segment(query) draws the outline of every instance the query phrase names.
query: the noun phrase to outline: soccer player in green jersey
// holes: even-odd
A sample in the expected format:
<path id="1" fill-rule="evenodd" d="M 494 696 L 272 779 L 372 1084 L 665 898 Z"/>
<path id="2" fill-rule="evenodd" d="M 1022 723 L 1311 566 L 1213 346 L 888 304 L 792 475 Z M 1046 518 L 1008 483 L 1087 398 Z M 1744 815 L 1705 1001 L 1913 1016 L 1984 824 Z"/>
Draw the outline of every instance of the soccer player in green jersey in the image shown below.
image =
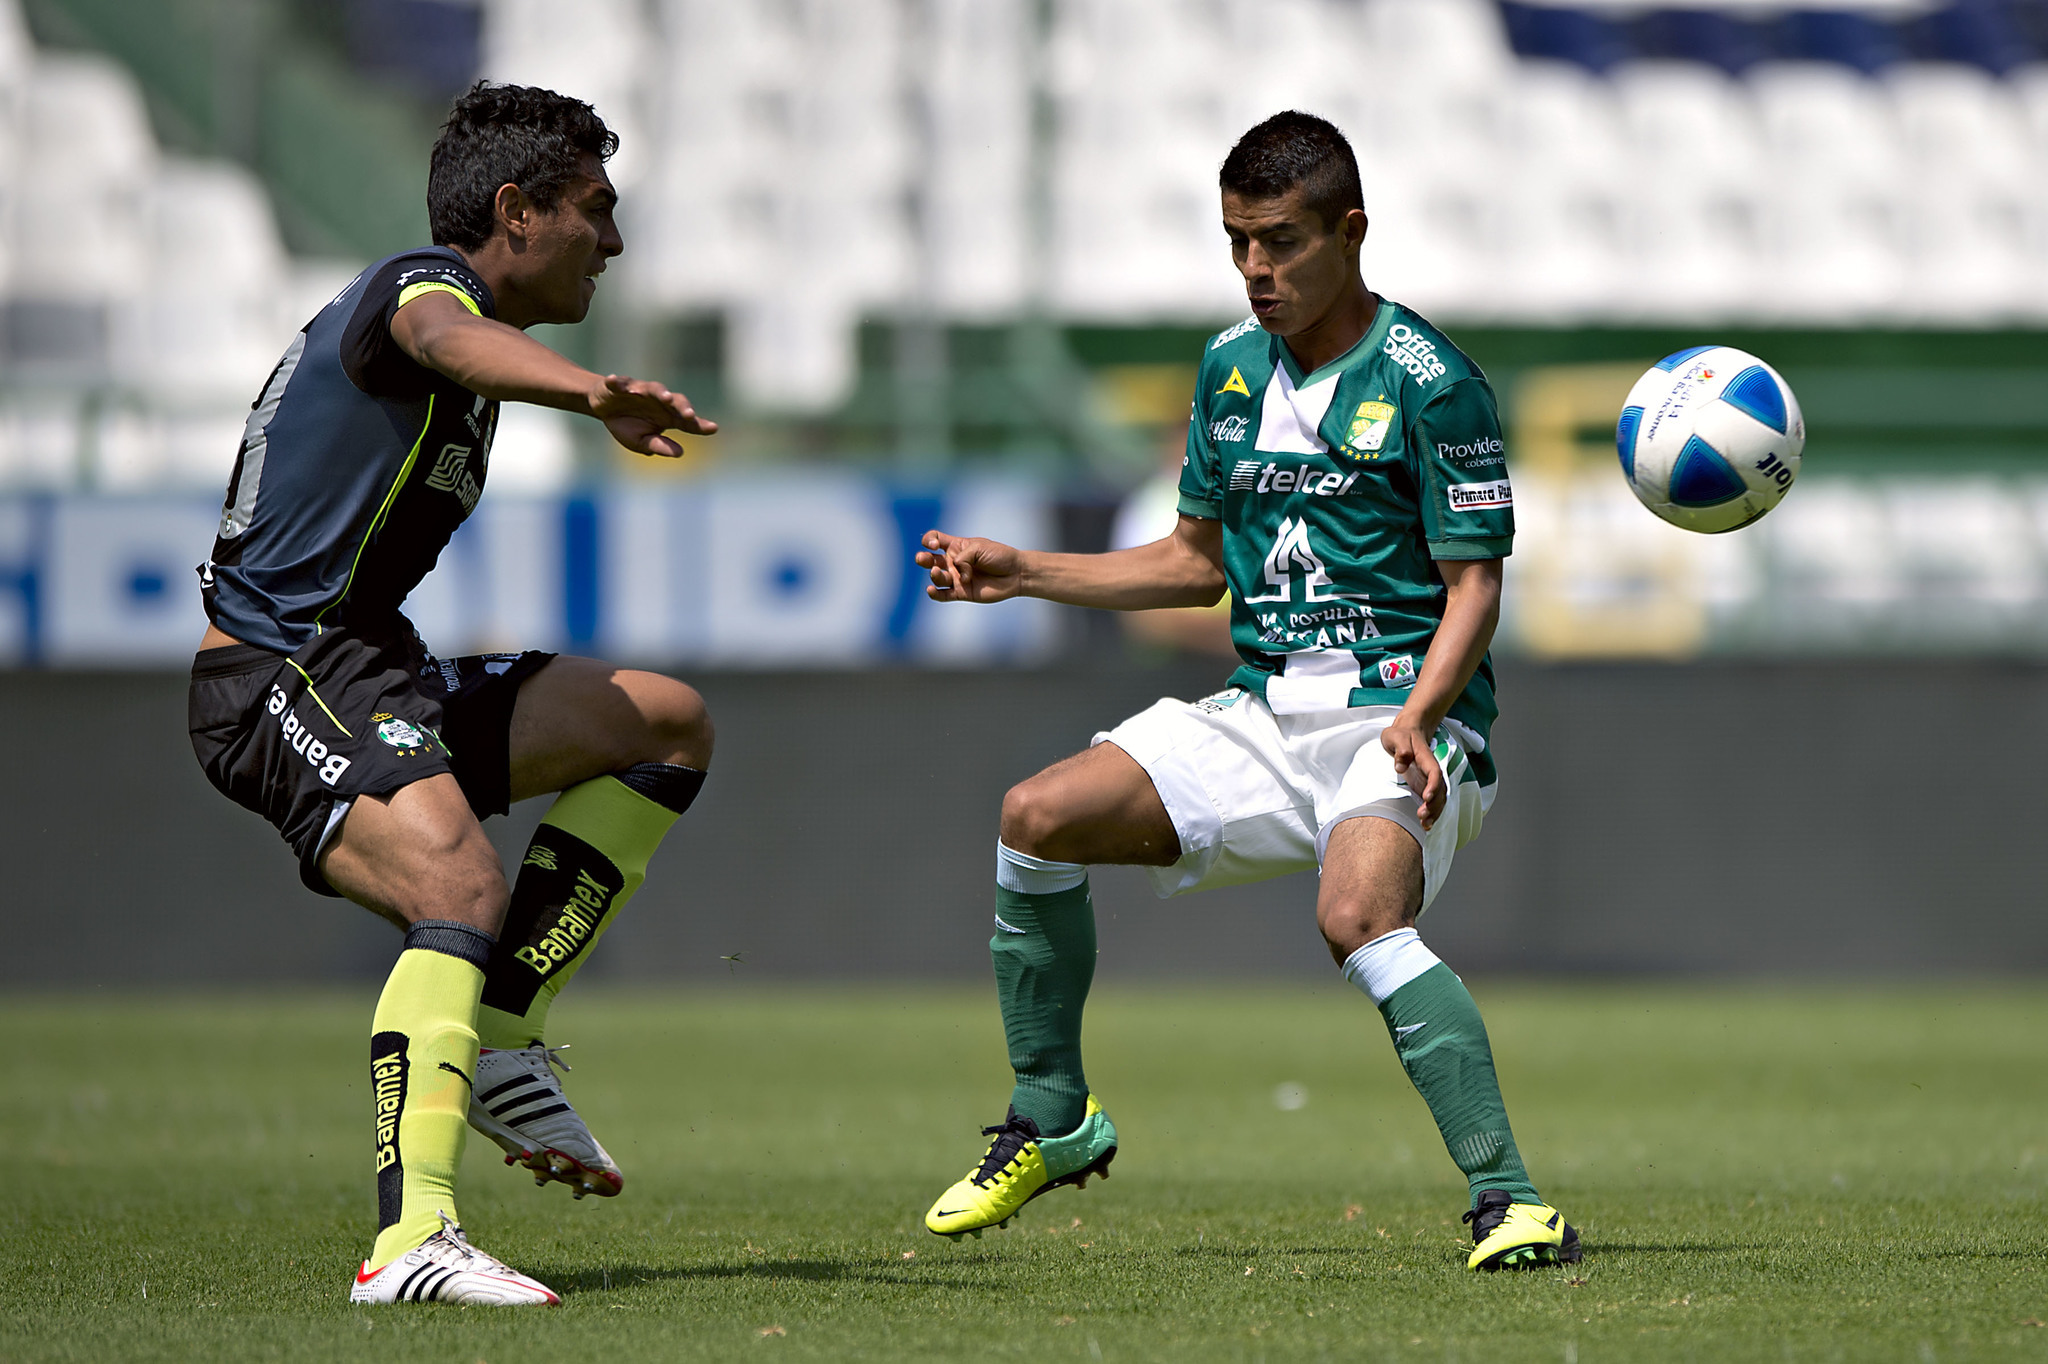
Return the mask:
<path id="1" fill-rule="evenodd" d="M 1117 1132 L 1084 1078 L 1079 1036 L 1097 949 L 1086 868 L 1097 863 L 1145 865 L 1162 896 L 1320 867 L 1317 922 L 1343 975 L 1371 999 L 1470 1188 L 1474 1270 L 1578 1260 L 1579 1236 L 1535 1190 L 1510 1131 L 1482 1018 L 1462 981 L 1421 942 L 1413 925 L 1441 887 L 1458 849 L 1476 835 L 1497 788 L 1487 735 L 1496 712 L 1488 650 L 1512 537 L 1512 498 L 1493 393 L 1482 373 L 1424 318 L 1368 289 L 1359 269 L 1367 222 L 1355 157 L 1339 130 L 1320 118 L 1287 111 L 1246 132 L 1221 167 L 1223 221 L 1255 315 L 1209 341 L 1200 366 L 1174 533 L 1147 546 L 1093 556 L 1039 553 L 932 530 L 917 557 L 936 601 L 993 602 L 1020 595 L 1122 611 L 1210 604 L 1229 588 L 1239 666 L 1222 692 L 1194 703 L 1163 700 L 1006 794 L 998 846 L 994 962 L 1015 1082 L 1010 1108 L 980 1164 L 933 1203 L 926 1226 L 952 1238 L 1005 1222 L 1038 1193 L 1106 1173 Z"/>

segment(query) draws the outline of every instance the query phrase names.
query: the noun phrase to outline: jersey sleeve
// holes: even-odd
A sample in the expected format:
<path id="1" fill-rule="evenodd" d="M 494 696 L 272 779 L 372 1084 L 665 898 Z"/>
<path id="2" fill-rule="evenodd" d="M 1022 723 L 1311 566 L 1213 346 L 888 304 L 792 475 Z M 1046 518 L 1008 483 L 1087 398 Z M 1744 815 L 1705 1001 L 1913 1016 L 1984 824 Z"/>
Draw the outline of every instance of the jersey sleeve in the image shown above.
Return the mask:
<path id="1" fill-rule="evenodd" d="M 1220 478 L 1220 459 L 1208 438 L 1206 418 L 1199 395 L 1204 385 L 1197 383 L 1197 395 L 1192 405 L 1179 486 L 1178 511 L 1185 515 L 1208 519 L 1221 519 L 1222 493 Z"/>
<path id="2" fill-rule="evenodd" d="M 1511 552 L 1514 529 L 1512 491 L 1494 395 L 1485 380 L 1477 375 L 1456 381 L 1425 405 L 1411 431 L 1423 491 L 1422 514 L 1425 536 L 1432 558 L 1442 560 L 1502 559 Z"/>
<path id="3" fill-rule="evenodd" d="M 342 365 L 351 381 L 367 395 L 408 399 L 427 391 L 432 377 L 397 344 L 390 331 L 397 310 L 427 292 L 449 292 L 474 315 L 491 316 L 493 302 L 488 286 L 466 266 L 445 256 L 434 254 L 389 260 L 366 284 L 346 325 L 340 343 Z"/>

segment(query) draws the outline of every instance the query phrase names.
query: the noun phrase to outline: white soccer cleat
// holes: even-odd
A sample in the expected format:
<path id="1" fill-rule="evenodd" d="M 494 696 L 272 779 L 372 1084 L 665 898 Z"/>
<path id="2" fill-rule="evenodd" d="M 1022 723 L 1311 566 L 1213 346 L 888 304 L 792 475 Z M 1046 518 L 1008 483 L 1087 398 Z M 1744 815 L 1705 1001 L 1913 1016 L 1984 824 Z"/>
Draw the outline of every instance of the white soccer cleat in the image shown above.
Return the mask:
<path id="1" fill-rule="evenodd" d="M 443 1211 L 441 1228 L 416 1247 L 372 1273 L 364 1262 L 349 1293 L 351 1303 L 442 1302 L 468 1306 L 518 1306 L 559 1305 L 559 1297 L 545 1285 L 512 1269 L 473 1246 L 459 1226 Z"/>
<path id="2" fill-rule="evenodd" d="M 507 1165 L 519 1164 L 535 1174 L 537 1186 L 554 1180 L 570 1185 L 577 1200 L 591 1193 L 610 1198 L 622 1191 L 623 1178 L 616 1165 L 567 1100 L 553 1068 L 570 1069 L 557 1053 L 567 1048 L 550 1048 L 537 1042 L 519 1050 L 480 1050 L 468 1116 L 469 1125 L 494 1140 L 506 1153 Z"/>

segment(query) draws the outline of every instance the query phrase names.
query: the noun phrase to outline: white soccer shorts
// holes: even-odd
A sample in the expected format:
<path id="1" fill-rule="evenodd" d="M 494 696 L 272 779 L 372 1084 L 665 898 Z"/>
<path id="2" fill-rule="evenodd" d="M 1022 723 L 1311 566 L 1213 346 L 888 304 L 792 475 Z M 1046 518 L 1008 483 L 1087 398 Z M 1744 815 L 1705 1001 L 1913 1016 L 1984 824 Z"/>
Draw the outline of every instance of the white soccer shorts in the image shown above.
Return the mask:
<path id="1" fill-rule="evenodd" d="M 1258 696 L 1236 687 L 1192 703 L 1165 698 L 1093 740 L 1114 743 L 1146 769 L 1174 825 L 1183 854 L 1172 866 L 1146 869 L 1160 898 L 1200 889 L 1250 883 L 1320 865 L 1330 831 L 1345 818 L 1383 817 L 1407 829 L 1423 848 L 1425 909 L 1449 873 L 1455 853 L 1477 835 L 1498 785 L 1479 786 L 1466 755 L 1485 746 L 1477 734 L 1458 722 L 1447 720 L 1437 733 L 1439 761 L 1448 785 L 1443 813 L 1426 833 L 1415 813 L 1417 801 L 1379 741 L 1381 733 L 1399 711 L 1388 706 L 1276 716 Z"/>

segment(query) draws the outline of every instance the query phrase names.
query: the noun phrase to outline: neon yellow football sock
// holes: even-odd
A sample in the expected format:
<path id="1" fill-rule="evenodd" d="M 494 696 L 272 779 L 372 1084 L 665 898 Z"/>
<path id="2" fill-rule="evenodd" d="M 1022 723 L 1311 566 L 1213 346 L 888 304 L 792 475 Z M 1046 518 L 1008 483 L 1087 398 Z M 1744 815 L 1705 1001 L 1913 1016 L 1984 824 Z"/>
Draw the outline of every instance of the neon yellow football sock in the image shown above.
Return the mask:
<path id="1" fill-rule="evenodd" d="M 487 970 L 477 1028 L 483 1047 L 514 1050 L 544 1039 L 548 1008 L 624 905 L 644 881 L 648 861 L 681 811 L 609 775 L 581 783 L 562 793 L 537 829 L 521 865 L 502 933 Z M 644 766 L 688 775 L 683 807 L 703 780 L 701 771 L 662 764 Z M 654 788 L 675 801 L 668 787 Z"/>
<path id="2" fill-rule="evenodd" d="M 379 1000 L 373 1023 L 371 1070 L 376 1119 L 375 1166 L 377 1175 L 380 1231 L 368 1263 L 373 1270 L 417 1246 L 441 1226 L 439 1213 L 457 1216 L 453 1187 L 468 1133 L 467 1112 L 478 1047 L 474 1022 L 485 975 L 478 964 L 489 950 L 490 937 L 472 928 L 431 922 L 414 925 Z M 446 946 L 422 946 L 437 936 L 452 941 L 457 956 Z"/>

